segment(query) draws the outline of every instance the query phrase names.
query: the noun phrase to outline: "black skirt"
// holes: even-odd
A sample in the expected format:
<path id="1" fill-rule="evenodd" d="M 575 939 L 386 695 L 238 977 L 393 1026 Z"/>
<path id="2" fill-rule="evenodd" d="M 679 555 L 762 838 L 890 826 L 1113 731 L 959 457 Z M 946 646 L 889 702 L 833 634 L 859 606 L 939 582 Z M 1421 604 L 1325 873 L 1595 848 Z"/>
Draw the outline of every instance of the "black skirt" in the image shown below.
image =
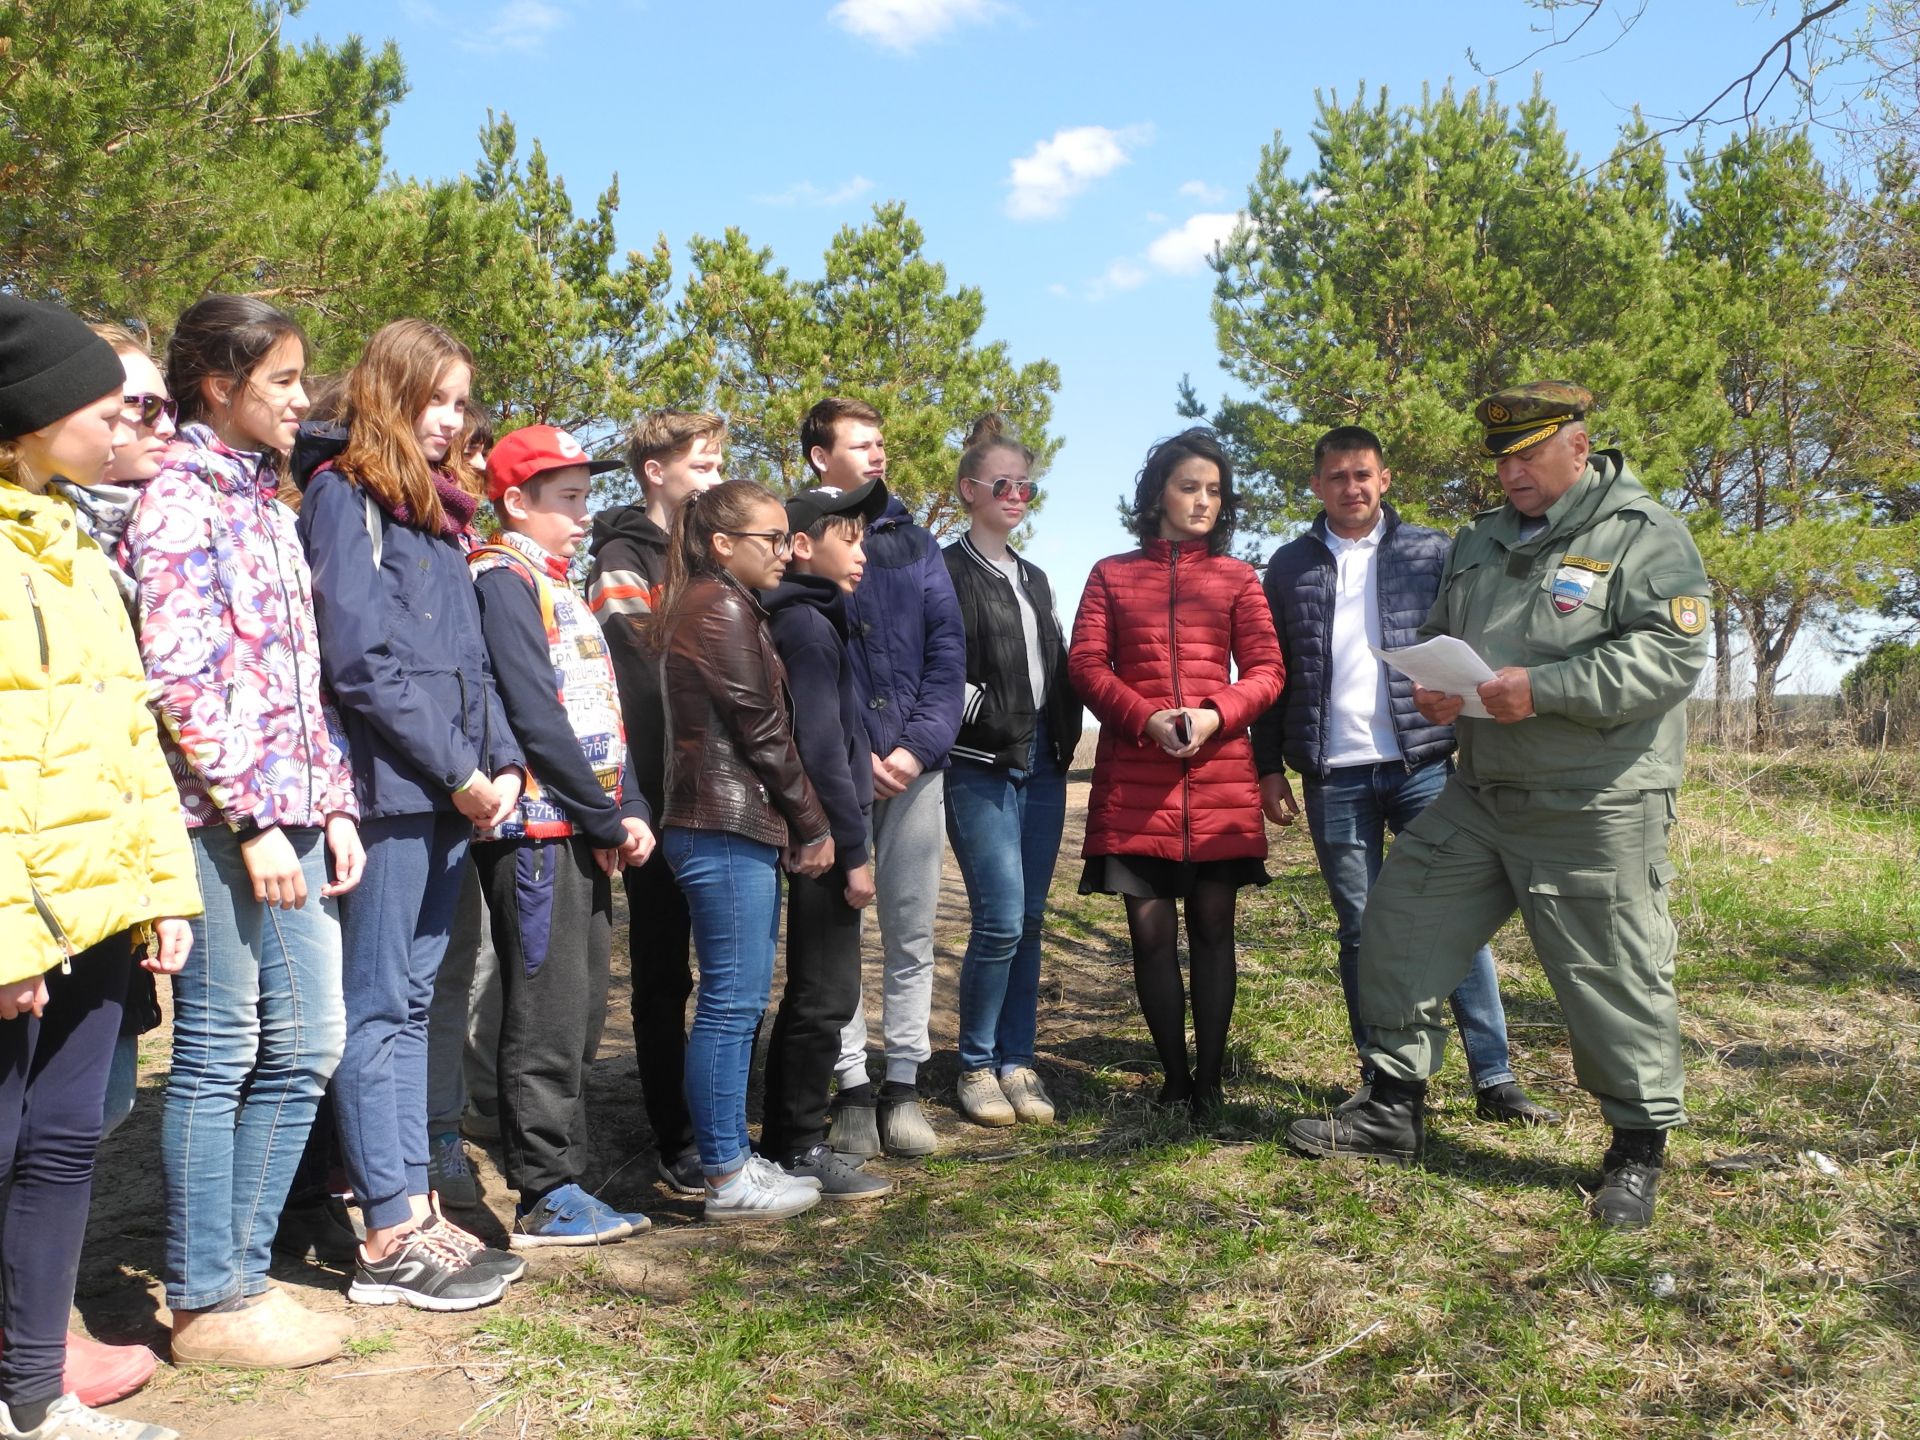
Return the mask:
<path id="1" fill-rule="evenodd" d="M 1154 856 L 1114 854 L 1087 857 L 1078 886 L 1080 894 L 1117 894 L 1145 898 L 1184 898 L 1191 894 L 1196 883 L 1225 884 L 1235 889 L 1269 884 L 1272 878 L 1258 856 L 1206 861 L 1178 861 Z"/>

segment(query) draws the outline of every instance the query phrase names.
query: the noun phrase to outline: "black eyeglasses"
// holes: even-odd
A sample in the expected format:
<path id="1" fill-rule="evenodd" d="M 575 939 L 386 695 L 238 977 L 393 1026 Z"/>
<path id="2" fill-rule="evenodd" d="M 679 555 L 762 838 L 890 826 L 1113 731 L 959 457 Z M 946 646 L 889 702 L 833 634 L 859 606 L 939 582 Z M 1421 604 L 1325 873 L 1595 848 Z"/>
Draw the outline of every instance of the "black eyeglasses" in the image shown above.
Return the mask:
<path id="1" fill-rule="evenodd" d="M 791 554 L 793 543 L 790 533 L 782 531 L 758 531 L 724 530 L 718 533 L 740 538 L 759 538 L 766 542 L 770 550 L 776 557 L 785 558 Z"/>
<path id="2" fill-rule="evenodd" d="M 178 411 L 177 402 L 169 397 L 153 394 L 127 394 L 122 396 L 124 412 L 132 412 L 132 416 L 140 424 L 149 428 L 155 427 L 163 415 L 170 421 L 176 421 Z"/>
<path id="3" fill-rule="evenodd" d="M 1037 483 L 1030 480 L 1015 481 L 1002 476 L 990 482 L 974 479 L 973 484 L 990 484 L 991 495 L 996 499 L 1005 499 L 1010 493 L 1020 502 L 1029 502 L 1040 493 Z"/>

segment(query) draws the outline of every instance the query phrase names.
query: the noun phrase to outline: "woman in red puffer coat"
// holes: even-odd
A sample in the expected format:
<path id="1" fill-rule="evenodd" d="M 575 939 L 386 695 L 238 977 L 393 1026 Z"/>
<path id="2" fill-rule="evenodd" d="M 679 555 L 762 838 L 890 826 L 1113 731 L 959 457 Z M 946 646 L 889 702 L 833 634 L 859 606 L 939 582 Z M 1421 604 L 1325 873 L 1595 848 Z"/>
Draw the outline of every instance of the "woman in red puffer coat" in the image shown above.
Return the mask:
<path id="1" fill-rule="evenodd" d="M 1228 555 L 1237 509 L 1230 463 L 1210 431 L 1197 427 L 1154 446 L 1139 477 L 1131 517 L 1142 548 L 1099 561 L 1088 578 L 1073 631 L 1068 663 L 1072 684 L 1102 725 L 1089 803 L 1081 893 L 1118 893 L 1125 897 L 1137 993 L 1166 1076 L 1159 1103 L 1186 1106 L 1203 1121 L 1216 1115 L 1222 1102 L 1223 1059 L 1236 988 L 1234 913 L 1237 888 L 1266 882 L 1267 847 L 1248 728 L 1280 695 L 1285 671 L 1270 611 L 1255 568 Z M 1197 1064 L 1189 1069 L 1184 994 L 1177 955 L 1179 901 L 1185 900 Z"/>

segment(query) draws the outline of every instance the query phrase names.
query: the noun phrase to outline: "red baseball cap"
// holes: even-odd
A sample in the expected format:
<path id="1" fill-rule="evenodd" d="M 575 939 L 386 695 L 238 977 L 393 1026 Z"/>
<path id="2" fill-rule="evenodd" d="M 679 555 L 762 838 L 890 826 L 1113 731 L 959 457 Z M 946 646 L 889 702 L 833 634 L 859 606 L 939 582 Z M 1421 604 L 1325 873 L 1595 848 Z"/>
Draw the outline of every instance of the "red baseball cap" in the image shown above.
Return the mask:
<path id="1" fill-rule="evenodd" d="M 549 425 L 535 424 L 514 431 L 498 441 L 487 457 L 486 484 L 488 499 L 498 502 L 509 488 L 522 486 L 546 471 L 584 465 L 591 475 L 624 468 L 624 462 L 617 460 L 592 460 L 577 440 L 567 431 Z"/>

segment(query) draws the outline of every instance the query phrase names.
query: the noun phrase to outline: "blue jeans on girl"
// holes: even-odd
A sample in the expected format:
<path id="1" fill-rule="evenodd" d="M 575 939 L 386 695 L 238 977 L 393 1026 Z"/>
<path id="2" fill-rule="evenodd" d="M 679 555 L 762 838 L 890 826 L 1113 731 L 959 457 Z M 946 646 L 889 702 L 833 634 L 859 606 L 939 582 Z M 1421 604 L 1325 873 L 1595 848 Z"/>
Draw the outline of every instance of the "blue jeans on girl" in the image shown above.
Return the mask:
<path id="1" fill-rule="evenodd" d="M 408 1221 L 411 1197 L 428 1193 L 427 1078 L 428 1020 L 437 972 L 446 949 L 461 888 L 472 823 L 456 812 L 431 812 L 362 820 L 360 831 L 367 858 L 360 885 L 342 898 L 344 995 L 348 1038 L 333 1088 L 341 1145 L 349 1177 L 368 1227 L 388 1228 Z"/>
<path id="2" fill-rule="evenodd" d="M 947 778 L 947 831 L 967 889 L 973 922 L 959 978 L 959 1057 L 962 1070 L 993 1068 L 1002 1074 L 1034 1064 L 1042 924 L 1064 825 L 1066 778 L 1053 759 L 1043 717 L 1037 717 L 1029 768 L 1001 770 L 956 759 Z"/>
<path id="3" fill-rule="evenodd" d="M 341 939 L 334 901 L 320 898 L 327 876 L 324 834 L 311 826 L 283 830 L 300 860 L 309 895 L 301 909 L 283 910 L 255 900 L 238 841 L 224 825 L 191 831 L 205 915 L 192 921 L 194 940 L 185 968 L 172 981 L 174 1008 L 171 1069 L 162 1117 L 161 1148 L 168 1223 L 165 1278 L 167 1304 L 177 1310 L 202 1310 L 235 1296 L 265 1293 L 272 1241 L 322 1093 L 341 1056 L 345 1026 L 341 992 Z"/>
<path id="4" fill-rule="evenodd" d="M 755 1032 L 769 1001 L 780 913 L 779 850 L 729 832 L 667 827 L 662 845 L 690 911 L 698 974 L 698 998 L 687 1041 L 685 1077 L 686 1097 L 703 1166 L 709 1174 L 725 1174 L 742 1164 L 750 1149 L 745 1100 Z"/>

